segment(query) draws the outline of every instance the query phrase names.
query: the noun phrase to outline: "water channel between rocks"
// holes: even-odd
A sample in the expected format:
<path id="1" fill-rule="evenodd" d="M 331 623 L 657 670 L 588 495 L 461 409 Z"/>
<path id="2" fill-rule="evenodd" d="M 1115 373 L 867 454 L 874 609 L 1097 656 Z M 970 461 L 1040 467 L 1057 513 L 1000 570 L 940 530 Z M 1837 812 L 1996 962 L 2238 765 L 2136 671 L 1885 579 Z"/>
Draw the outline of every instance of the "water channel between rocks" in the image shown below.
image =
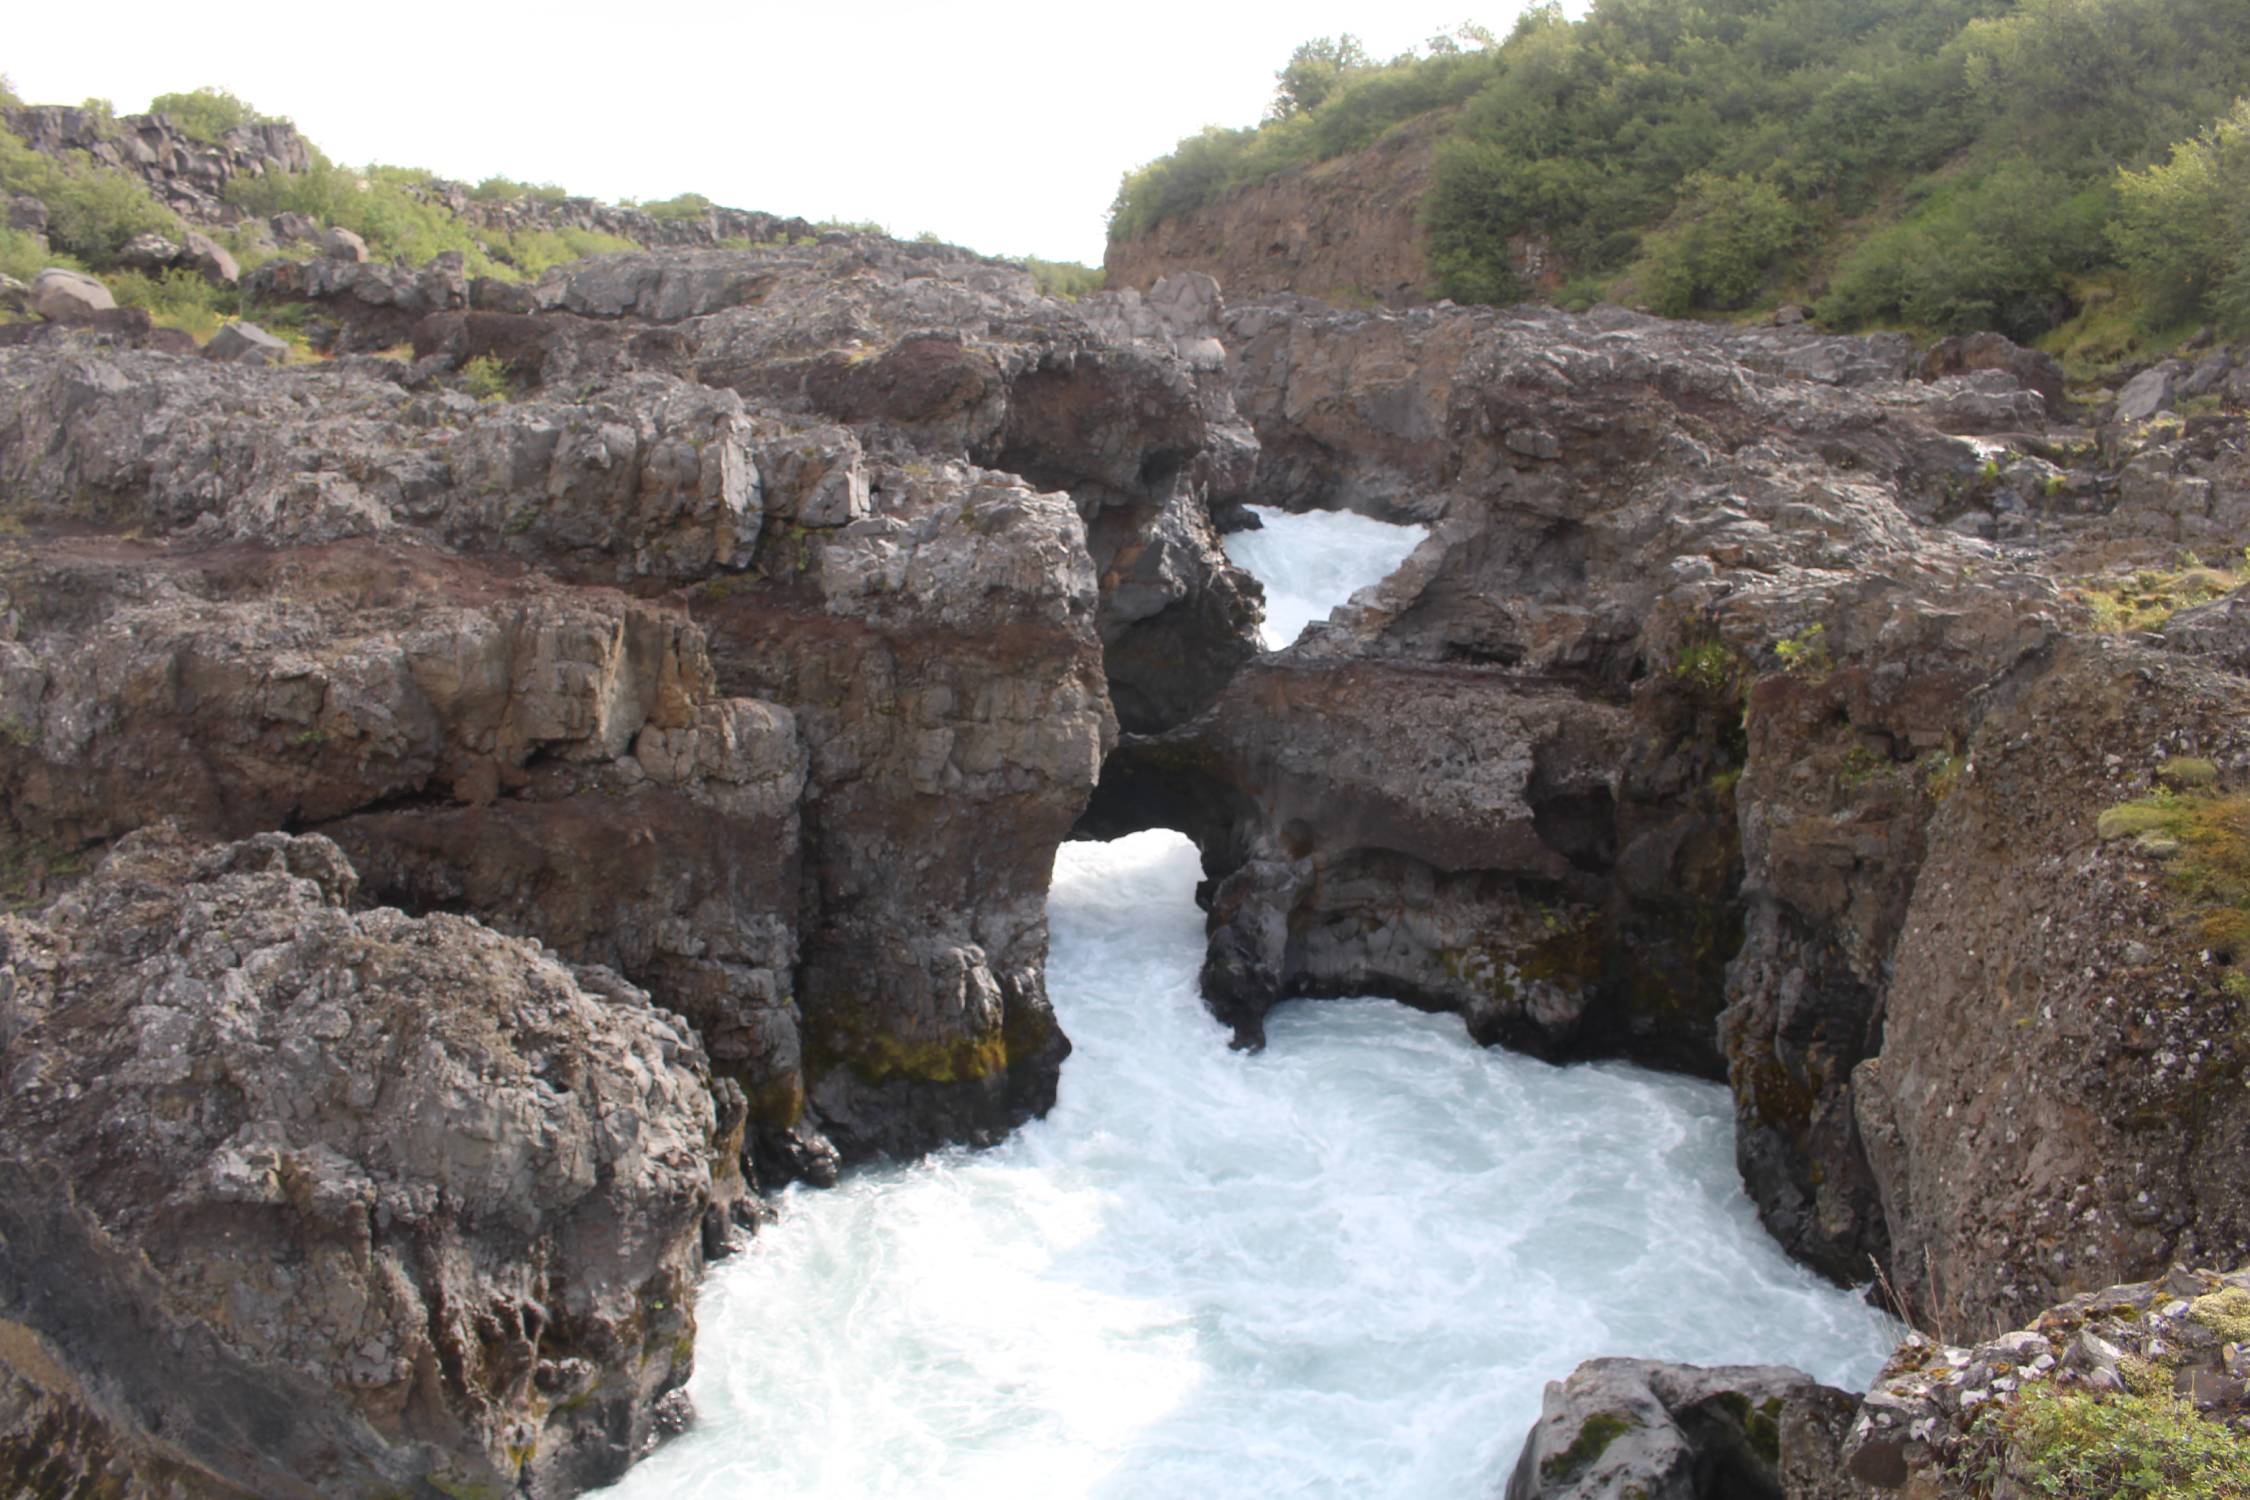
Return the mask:
<path id="1" fill-rule="evenodd" d="M 693 1383 L 699 1423 L 634 1470 L 611 1497 L 942 1497 L 1150 1500 L 1179 1496 L 1450 1497 L 1496 1492 L 1538 1411 L 1542 1386 L 1592 1355 L 1793 1364 L 1848 1388 L 1866 1384 L 1896 1336 L 1862 1301 L 1791 1264 L 1761 1231 L 1732 1167 L 1729 1100 L 1718 1086 L 1612 1064 L 1559 1068 L 1470 1044 L 1459 1021 L 1372 999 L 1293 1004 L 1273 1013 L 1263 1054 L 1232 1053 L 1195 989 L 1203 941 L 1194 847 L 1161 831 L 1060 851 L 1051 896 L 1051 996 L 1074 1045 L 1055 1110 L 996 1149 L 853 1173 L 836 1190 L 788 1192 L 778 1221 L 706 1280 Z M 1398 563 L 1420 532 L 1316 515 L 1230 539 L 1230 551 L 1268 583 L 1274 645 Z"/>

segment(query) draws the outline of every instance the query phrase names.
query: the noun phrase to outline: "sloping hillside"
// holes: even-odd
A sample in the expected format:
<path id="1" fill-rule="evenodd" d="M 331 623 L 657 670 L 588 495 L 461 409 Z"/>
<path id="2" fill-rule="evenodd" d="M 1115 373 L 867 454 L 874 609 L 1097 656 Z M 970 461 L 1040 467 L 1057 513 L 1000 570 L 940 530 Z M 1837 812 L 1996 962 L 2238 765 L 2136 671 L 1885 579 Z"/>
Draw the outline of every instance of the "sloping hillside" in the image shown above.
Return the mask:
<path id="1" fill-rule="evenodd" d="M 1504 40 L 1368 62 L 1349 38 L 1308 43 L 1283 71 L 1274 111 L 1255 129 L 1210 129 L 1124 179 L 1112 213 L 1110 267 L 1130 283 L 1190 265 L 1258 288 L 1393 299 L 1402 268 L 1418 266 L 1421 295 L 1492 304 L 1540 295 L 1573 307 L 1618 300 L 1670 315 L 1730 313 L 1804 301 L 1831 327 L 1907 326 L 1935 333 L 1996 329 L 2021 340 L 2048 336 L 2097 362 L 2202 321 L 2250 321 L 2250 254 L 2240 227 L 2250 204 L 2241 96 L 2250 89 L 2250 9 L 2226 0 L 1599 0 L 1580 22 L 1549 6 L 1526 14 Z M 1317 217 L 1341 180 L 1357 184 L 1340 229 Z M 1294 237 L 1262 232 L 1284 202 L 1307 221 Z M 1323 86 L 1299 88 L 1312 66 Z"/>

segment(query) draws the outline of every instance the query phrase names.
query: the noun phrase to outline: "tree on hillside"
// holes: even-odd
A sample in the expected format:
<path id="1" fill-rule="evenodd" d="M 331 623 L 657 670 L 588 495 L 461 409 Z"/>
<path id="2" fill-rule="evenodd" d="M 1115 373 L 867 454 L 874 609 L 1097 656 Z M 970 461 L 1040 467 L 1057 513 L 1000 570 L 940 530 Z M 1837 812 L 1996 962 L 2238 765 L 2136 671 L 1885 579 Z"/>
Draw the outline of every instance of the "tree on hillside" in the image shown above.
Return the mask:
<path id="1" fill-rule="evenodd" d="M 1373 65 L 1360 40 L 1347 32 L 1336 38 L 1321 37 L 1299 44 L 1287 65 L 1276 73 L 1276 92 L 1268 119 L 1279 121 L 1317 109 L 1348 77 Z"/>

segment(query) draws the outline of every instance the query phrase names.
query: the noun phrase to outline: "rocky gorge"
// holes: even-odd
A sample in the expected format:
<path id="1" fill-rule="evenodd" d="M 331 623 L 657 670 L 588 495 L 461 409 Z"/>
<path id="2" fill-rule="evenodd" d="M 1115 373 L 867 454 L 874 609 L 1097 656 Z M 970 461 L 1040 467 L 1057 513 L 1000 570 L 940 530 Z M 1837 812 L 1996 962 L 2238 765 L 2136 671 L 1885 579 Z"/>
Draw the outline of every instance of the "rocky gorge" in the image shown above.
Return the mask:
<path id="1" fill-rule="evenodd" d="M 2107 1285 L 2250 1260 L 2244 984 L 2192 842 L 2103 814 L 2134 805 L 2224 809 L 2250 767 L 2240 613 L 2231 594 L 2149 632 L 2097 632 L 2081 579 L 2233 560 L 2250 537 L 2250 461 L 2240 420 L 2153 408 L 2087 424 L 2033 355 L 1988 346 L 1925 360 L 1904 338 L 1666 322 L 1621 310 L 1347 309 L 1174 273 L 1140 290 L 1047 299 L 1022 270 L 947 248 L 830 233 L 815 243 L 602 256 L 520 285 L 346 258 L 271 262 L 249 278 L 332 324 L 331 358 L 271 367 L 158 348 L 132 327 L 49 319 L 0 348 L 0 774 L 11 916 L 0 930 L 0 1158 L 11 1184 L 0 1307 L 0 1471 L 31 1494 L 569 1493 L 616 1476 L 679 1411 L 698 1271 L 782 1183 L 1000 1135 L 1051 1105 L 1068 1045 L 1045 996 L 1046 888 L 1062 840 L 1176 827 L 1202 851 L 1206 1001 L 1248 1047 L 1285 1000 L 1375 993 L 1463 1016 L 1473 1037 L 1555 1059 L 1625 1057 L 1728 1082 L 1743 1180 L 1779 1243 L 1839 1281 L 1883 1274 L 1914 1321 L 1968 1347 Z M 1877 1407 L 1796 1379 L 1638 1369 L 1574 1376 L 1569 1398 L 1702 1454 L 1665 1493 L 1854 1493 L 1928 1471 L 1921 1458 L 1825 1464 Z M 1251 502 L 1426 523 L 1431 534 L 1397 572 L 1283 651 L 1259 651 L 1259 587 L 1219 547 Z M 1541 1424 L 1509 1494 L 1624 1494 L 1578 1416 Z M 2179 1378 L 2220 1417 L 2244 1406 L 2226 1350 Z M 508 374 L 488 400 L 464 388 L 472 360 Z"/>

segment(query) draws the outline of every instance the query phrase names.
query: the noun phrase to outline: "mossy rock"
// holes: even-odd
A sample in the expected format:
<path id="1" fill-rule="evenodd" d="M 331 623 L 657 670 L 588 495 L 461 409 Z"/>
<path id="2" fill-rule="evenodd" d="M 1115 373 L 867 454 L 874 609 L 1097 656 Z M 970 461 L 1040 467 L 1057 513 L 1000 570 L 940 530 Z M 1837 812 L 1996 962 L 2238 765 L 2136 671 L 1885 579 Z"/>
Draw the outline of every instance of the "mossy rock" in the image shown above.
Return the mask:
<path id="1" fill-rule="evenodd" d="M 1596 1462 L 1618 1438 L 1642 1425 L 1639 1418 L 1629 1413 L 1597 1412 L 1586 1419 L 1568 1447 L 1562 1452 L 1549 1457 L 1540 1464 L 1540 1475 L 1543 1480 L 1558 1485 L 1572 1483 Z"/>

